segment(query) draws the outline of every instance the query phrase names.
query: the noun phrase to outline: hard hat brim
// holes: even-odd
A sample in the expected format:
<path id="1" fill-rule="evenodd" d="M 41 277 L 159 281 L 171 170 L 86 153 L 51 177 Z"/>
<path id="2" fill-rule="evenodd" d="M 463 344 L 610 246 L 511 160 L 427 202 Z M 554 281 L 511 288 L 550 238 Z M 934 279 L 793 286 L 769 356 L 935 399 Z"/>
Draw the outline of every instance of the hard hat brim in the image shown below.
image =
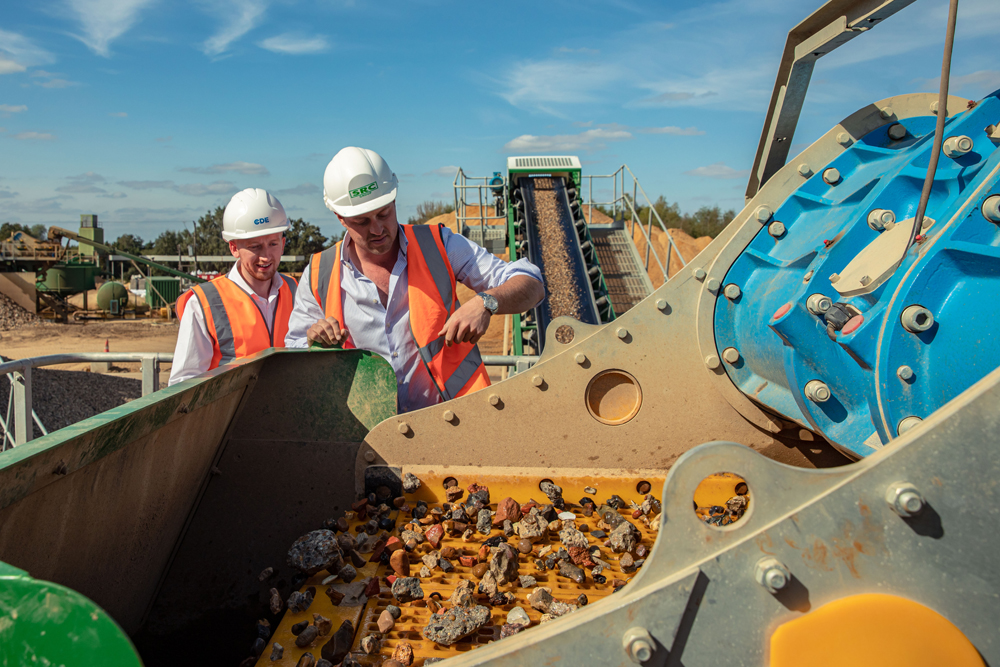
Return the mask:
<path id="1" fill-rule="evenodd" d="M 347 206 L 330 203 L 328 203 L 328 207 L 340 216 L 347 217 L 351 217 L 365 214 L 383 207 L 394 201 L 397 193 L 397 188 L 393 187 L 391 191 L 377 198 L 355 205 Z"/>
<path id="2" fill-rule="evenodd" d="M 227 241 L 244 240 L 284 232 L 290 227 L 287 225 L 282 226 L 260 229 L 245 233 L 235 232 L 222 232 L 223 239 Z"/>

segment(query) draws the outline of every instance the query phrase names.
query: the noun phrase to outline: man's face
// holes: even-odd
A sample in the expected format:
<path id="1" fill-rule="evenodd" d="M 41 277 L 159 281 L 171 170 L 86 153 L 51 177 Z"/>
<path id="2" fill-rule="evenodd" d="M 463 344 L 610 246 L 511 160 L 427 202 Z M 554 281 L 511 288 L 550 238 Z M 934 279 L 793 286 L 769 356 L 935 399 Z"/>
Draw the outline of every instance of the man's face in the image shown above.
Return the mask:
<path id="1" fill-rule="evenodd" d="M 371 212 L 358 216 L 346 217 L 338 216 L 350 235 L 352 242 L 369 253 L 375 255 L 381 255 L 390 251 L 396 239 L 398 232 L 398 225 L 396 214 L 395 201 L 386 206 Z"/>
<path id="2" fill-rule="evenodd" d="M 281 232 L 253 238 L 230 241 L 229 245 L 232 255 L 236 257 L 244 276 L 251 276 L 260 281 L 270 281 L 276 272 L 285 244 L 285 239 Z"/>

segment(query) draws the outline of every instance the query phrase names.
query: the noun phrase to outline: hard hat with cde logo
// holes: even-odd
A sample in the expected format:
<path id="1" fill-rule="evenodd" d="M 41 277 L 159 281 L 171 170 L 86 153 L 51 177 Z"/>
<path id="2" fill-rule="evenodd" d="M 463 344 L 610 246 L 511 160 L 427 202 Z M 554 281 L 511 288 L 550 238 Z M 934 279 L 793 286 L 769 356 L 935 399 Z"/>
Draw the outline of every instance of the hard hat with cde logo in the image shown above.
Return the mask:
<path id="1" fill-rule="evenodd" d="M 282 232 L 288 229 L 288 220 L 281 203 L 274 197 L 261 188 L 248 188 L 234 195 L 226 207 L 223 217 L 223 238 L 227 241 L 252 238 Z"/>

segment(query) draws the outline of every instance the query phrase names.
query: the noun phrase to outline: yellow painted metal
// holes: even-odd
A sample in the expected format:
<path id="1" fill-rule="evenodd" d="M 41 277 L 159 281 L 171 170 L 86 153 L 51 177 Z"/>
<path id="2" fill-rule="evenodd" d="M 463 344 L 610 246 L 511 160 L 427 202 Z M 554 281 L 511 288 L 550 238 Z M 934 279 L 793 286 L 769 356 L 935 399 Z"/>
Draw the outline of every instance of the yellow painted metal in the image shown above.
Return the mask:
<path id="1" fill-rule="evenodd" d="M 638 412 L 642 404 L 642 391 L 634 376 L 621 370 L 607 370 L 595 376 L 588 385 L 586 391 L 586 400 L 588 409 L 593 417 L 602 423 L 612 425 L 624 424 L 633 418 Z"/>
<path id="2" fill-rule="evenodd" d="M 360 572 L 354 583 L 367 581 L 369 576 L 379 576 L 381 593 L 364 606 L 334 607 L 319 582 L 327 575 L 325 571 L 311 578 L 300 590 L 316 585 L 315 600 L 306 612 L 285 614 L 258 662 L 256 667 L 294 667 L 303 653 L 310 652 L 318 661 L 322 646 L 333 636 L 321 637 L 309 648 L 295 647 L 291 625 L 304 620 L 312 621 L 315 612 L 333 620 L 333 633 L 346 618 L 357 628 L 352 652 L 361 659 L 360 639 L 377 631 L 377 619 L 388 604 L 398 604 L 404 613 L 383 641 L 381 655 L 388 658 L 401 641 L 409 642 L 413 649 L 417 666 L 428 657 L 449 658 L 496 640 L 510 607 L 493 607 L 491 621 L 476 634 L 449 647 L 438 645 L 423 638 L 421 632 L 431 615 L 425 601 L 436 593 L 446 602 L 460 579 L 479 581 L 456 558 L 454 571 L 447 574 L 436 568 L 431 577 L 420 580 L 425 599 L 401 605 L 393 600 L 385 575 L 392 573 L 385 566 L 368 563 Z M 463 472 L 453 475 L 447 466 L 418 474 L 423 484 L 415 493 L 405 495 L 410 506 L 422 499 L 432 507 L 445 503 L 445 480 L 454 479 L 463 490 L 474 483 L 489 487 L 493 511 L 498 501 L 510 496 L 523 505 L 532 499 L 542 504 L 548 501 L 537 485 L 544 479 L 513 475 L 476 475 Z M 563 495 L 577 516 L 577 525 L 586 524 L 590 530 L 597 530 L 598 516 L 584 517 L 577 501 L 585 497 L 591 498 L 598 506 L 615 493 L 627 501 L 641 502 L 644 496 L 637 489 L 642 482 L 648 482 L 653 493 L 658 496 L 665 480 L 664 476 L 627 478 L 623 477 L 582 476 L 551 480 L 563 487 Z M 535 576 L 539 586 L 551 587 L 554 598 L 573 603 L 582 592 L 593 602 L 612 594 L 612 580 L 616 578 L 628 581 L 633 575 L 621 572 L 617 565 L 618 556 L 587 532 L 589 543 L 601 546 L 602 558 L 613 565 L 605 584 L 595 584 L 588 572 L 586 584 L 579 585 L 550 571 L 540 572 L 528 557 L 521 558 L 519 573 Z M 439 547 L 451 546 L 464 556 L 475 556 L 482 544 L 489 536 L 476 533 L 470 542 L 445 535 Z M 526 599 L 531 590 L 514 585 L 500 588 L 515 593 L 516 603 L 526 610 L 534 625 L 542 615 L 528 605 Z M 632 520 L 640 531 L 642 544 L 651 549 L 655 540 L 659 521 L 653 521 L 652 529 L 640 520 Z M 427 542 L 419 545 L 409 556 L 411 576 L 418 576 L 422 556 L 433 550 Z M 269 659 L 273 640 L 284 646 L 283 659 L 273 662 Z M 558 550 L 558 536 L 546 542 Z M 364 522 L 351 520 L 352 533 Z M 597 490 L 596 496 L 583 491 L 587 485 Z M 620 512 L 631 519 L 631 508 L 627 507 Z M 538 542 L 535 553 L 547 543 Z M 500 533 L 495 528 L 490 535 Z"/>
<path id="3" fill-rule="evenodd" d="M 770 667 L 927 667 L 984 667 L 984 663 L 977 650 L 959 629 L 942 615 L 919 603 L 897 596 L 881 594 L 862 594 L 839 599 L 778 627 L 772 635 L 770 645 Z"/>
<path id="4" fill-rule="evenodd" d="M 721 472 L 705 478 L 698 486 L 695 491 L 693 501 L 698 507 L 725 506 L 725 503 L 736 495 L 740 484 L 747 484 L 743 478 L 733 473 Z"/>

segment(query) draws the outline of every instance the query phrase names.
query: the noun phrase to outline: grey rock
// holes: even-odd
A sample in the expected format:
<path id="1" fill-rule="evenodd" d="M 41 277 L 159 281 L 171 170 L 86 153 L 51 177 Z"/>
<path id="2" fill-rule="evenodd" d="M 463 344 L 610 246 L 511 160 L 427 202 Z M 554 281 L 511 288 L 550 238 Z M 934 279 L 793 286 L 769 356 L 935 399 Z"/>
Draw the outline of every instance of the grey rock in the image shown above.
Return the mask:
<path id="1" fill-rule="evenodd" d="M 588 545 L 588 541 L 586 535 L 574 527 L 564 527 L 559 533 L 560 542 L 568 548 L 571 547 L 577 547 L 586 548 Z"/>
<path id="2" fill-rule="evenodd" d="M 344 565 L 339 572 L 339 578 L 346 583 L 351 583 L 357 576 L 357 569 L 352 565 Z"/>
<path id="3" fill-rule="evenodd" d="M 523 517 L 519 523 L 519 534 L 521 538 L 527 539 L 533 541 L 540 539 L 545 535 L 548 522 L 538 513 L 529 512 L 527 516 Z"/>
<path id="4" fill-rule="evenodd" d="M 296 540 L 288 551 L 287 558 L 288 565 L 297 569 L 309 575 L 313 575 L 325 569 L 332 570 L 330 574 L 337 574 L 336 568 L 343 563 L 341 551 L 336 534 L 329 530 L 317 530 L 304 535 Z"/>
<path id="5" fill-rule="evenodd" d="M 505 536 L 509 537 L 514 534 L 514 530 L 512 522 L 508 519 L 503 520 L 502 528 Z"/>
<path id="6" fill-rule="evenodd" d="M 512 624 L 506 623 L 501 626 L 500 639 L 503 639 L 514 635 L 524 630 L 526 628 L 522 625 Z"/>
<path id="7" fill-rule="evenodd" d="M 400 537 L 401 541 L 405 544 L 407 542 L 411 539 L 415 541 L 419 544 L 425 541 L 424 535 L 415 531 L 407 530 L 402 530 Z"/>
<path id="8" fill-rule="evenodd" d="M 449 599 L 449 604 L 455 607 L 464 607 L 471 606 L 475 603 L 474 590 L 474 586 L 472 582 L 468 580 L 460 580 Z"/>
<path id="9" fill-rule="evenodd" d="M 559 575 L 570 579 L 579 584 L 583 584 L 585 580 L 585 574 L 582 569 L 570 562 L 566 561 L 562 561 L 559 565 Z"/>
<path id="10" fill-rule="evenodd" d="M 497 586 L 498 586 L 497 580 L 492 570 L 487 570 L 479 584 L 478 590 L 480 593 L 491 597 L 496 594 L 498 590 Z"/>
<path id="11" fill-rule="evenodd" d="M 563 489 L 549 480 L 543 480 L 539 486 L 540 490 L 551 500 L 562 497 Z"/>
<path id="12" fill-rule="evenodd" d="M 286 604 L 288 609 L 294 613 L 297 612 L 303 612 L 307 610 L 313 601 L 313 597 L 307 593 L 303 593 L 295 590 L 290 596 Z"/>
<path id="13" fill-rule="evenodd" d="M 526 611 L 521 606 L 515 606 L 508 612 L 506 620 L 508 624 L 526 626 L 530 625 L 530 619 Z"/>
<path id="14" fill-rule="evenodd" d="M 282 659 L 283 655 L 284 648 L 280 643 L 275 642 L 272 646 L 272 651 L 270 655 L 270 659 L 272 662 L 277 661 Z"/>
<path id="15" fill-rule="evenodd" d="M 496 552 L 490 560 L 489 570 L 494 576 L 499 585 L 503 585 L 517 580 L 518 576 L 518 552 L 507 543 L 503 543 L 498 547 Z"/>
<path id="16" fill-rule="evenodd" d="M 519 584 L 521 588 L 531 588 L 536 586 L 537 582 L 536 578 L 530 575 L 521 575 L 517 578 L 519 579 Z"/>
<path id="17" fill-rule="evenodd" d="M 422 565 L 419 571 L 419 577 L 423 579 L 432 576 L 432 572 L 426 565 Z"/>
<path id="18" fill-rule="evenodd" d="M 412 577 L 399 577 L 392 584 L 391 591 L 396 600 L 402 603 L 410 602 L 414 600 L 422 599 L 424 595 L 419 579 Z"/>
<path id="19" fill-rule="evenodd" d="M 453 644 L 475 632 L 490 620 L 490 609 L 480 604 L 468 607 L 453 607 L 441 613 L 432 614 L 422 633 L 425 638 L 436 643 L 448 646 Z"/>
<path id="20" fill-rule="evenodd" d="M 554 600 L 551 595 L 551 589 L 547 587 L 538 587 L 527 596 L 527 601 L 532 608 L 543 613 L 547 614 Z"/>
<path id="21" fill-rule="evenodd" d="M 610 534 L 610 541 L 612 550 L 617 553 L 629 552 L 633 550 L 640 540 L 640 534 L 638 530 L 632 523 L 623 520 Z"/>
<path id="22" fill-rule="evenodd" d="M 552 604 L 550 605 L 548 613 L 553 617 L 557 617 L 562 616 L 576 610 L 577 606 L 573 604 L 567 603 L 557 600 L 553 600 Z"/>
<path id="23" fill-rule="evenodd" d="M 584 488 L 584 492 L 591 495 L 596 495 L 597 491 L 596 488 L 595 488 L 588 486 Z"/>
<path id="24" fill-rule="evenodd" d="M 477 531 L 485 535 L 490 533 L 492 525 L 491 518 L 491 512 L 487 509 L 481 509 L 477 516 Z"/>
<path id="25" fill-rule="evenodd" d="M 403 475 L 402 483 L 404 492 L 413 493 L 419 489 L 422 483 L 416 476 L 408 472 Z"/>
<path id="26" fill-rule="evenodd" d="M 449 560 L 442 557 L 439 561 L 439 566 L 443 573 L 451 573 L 455 569 L 453 563 Z"/>
<path id="27" fill-rule="evenodd" d="M 296 646 L 300 648 L 304 648 L 310 645 L 318 636 L 318 627 L 311 625 L 306 628 L 296 637 L 295 642 Z"/>
<path id="28" fill-rule="evenodd" d="M 395 620 L 398 620 L 401 616 L 401 610 L 398 606 L 394 605 L 387 605 L 386 610 L 392 615 Z"/>

